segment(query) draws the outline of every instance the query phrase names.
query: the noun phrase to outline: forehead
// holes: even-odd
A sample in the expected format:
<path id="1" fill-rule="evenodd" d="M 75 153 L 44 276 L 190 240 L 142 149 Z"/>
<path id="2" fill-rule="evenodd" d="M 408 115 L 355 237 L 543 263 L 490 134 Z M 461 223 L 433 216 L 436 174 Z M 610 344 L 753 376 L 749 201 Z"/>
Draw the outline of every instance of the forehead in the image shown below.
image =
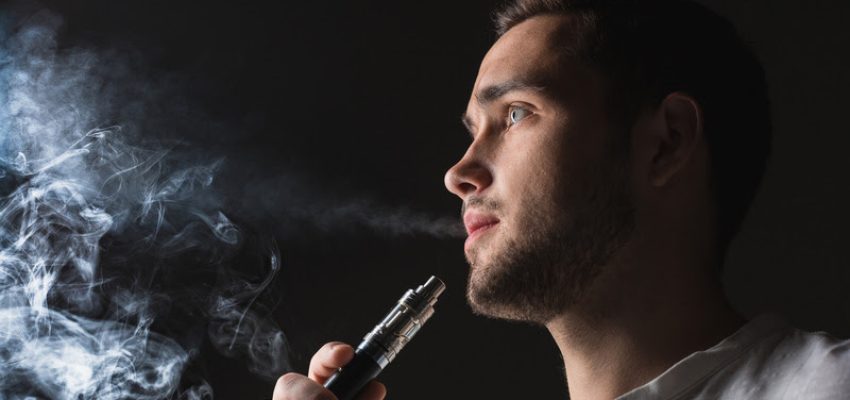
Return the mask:
<path id="1" fill-rule="evenodd" d="M 475 93 L 481 88 L 512 80 L 518 80 L 550 85 L 562 75 L 568 72 L 571 63 L 569 58 L 576 34 L 572 17 L 565 15 L 546 15 L 531 18 L 515 26 L 501 36 L 484 57 L 475 84 Z"/>

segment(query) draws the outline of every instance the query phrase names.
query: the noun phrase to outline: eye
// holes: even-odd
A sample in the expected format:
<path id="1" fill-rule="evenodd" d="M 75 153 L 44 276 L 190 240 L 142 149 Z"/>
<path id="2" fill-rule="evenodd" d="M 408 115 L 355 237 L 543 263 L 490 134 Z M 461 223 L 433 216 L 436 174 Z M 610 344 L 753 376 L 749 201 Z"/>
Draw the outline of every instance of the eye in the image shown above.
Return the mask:
<path id="1" fill-rule="evenodd" d="M 518 106 L 511 106 L 509 110 L 509 121 L 511 126 L 519 122 L 526 117 L 532 113 L 528 109 Z"/>

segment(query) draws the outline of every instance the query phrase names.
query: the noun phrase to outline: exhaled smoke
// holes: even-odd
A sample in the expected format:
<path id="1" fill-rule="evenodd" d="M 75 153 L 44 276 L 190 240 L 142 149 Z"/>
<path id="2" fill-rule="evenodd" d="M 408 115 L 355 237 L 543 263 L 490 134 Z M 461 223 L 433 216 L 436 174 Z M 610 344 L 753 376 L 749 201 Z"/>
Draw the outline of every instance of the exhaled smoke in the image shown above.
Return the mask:
<path id="1" fill-rule="evenodd" d="M 347 228 L 367 228 L 377 232 L 395 235 L 428 234 L 437 237 L 458 237 L 464 235 L 464 231 L 457 218 L 443 217 L 434 217 L 413 211 L 405 207 L 391 208 L 379 206 L 368 200 L 360 200 L 341 204 L 313 205 L 295 209 L 292 213 L 294 217 L 307 220 L 320 230 L 327 231 L 339 231 Z"/>
<path id="2" fill-rule="evenodd" d="M 410 235 L 428 235 L 439 238 L 464 237 L 465 231 L 458 217 L 438 217 L 414 210 L 405 206 L 393 207 L 382 205 L 368 197 L 362 196 L 342 196 L 315 189 L 308 181 L 291 176 L 282 176 L 256 182 L 245 190 L 246 197 L 259 203 L 258 209 L 266 215 L 273 215 L 285 225 L 294 228 L 292 234 L 300 235 L 302 227 L 309 227 L 323 233 L 344 233 L 361 232 L 366 230 L 385 235 L 399 236 Z"/>
<path id="3" fill-rule="evenodd" d="M 128 64 L 81 49 L 59 50 L 56 41 L 57 18 L 43 13 L 30 16 L 25 24 L 0 28 L 0 211 L 0 398 L 113 399 L 212 398 L 212 389 L 200 378 L 195 384 L 182 379 L 205 335 L 222 354 L 244 359 L 252 371 L 270 378 L 288 370 L 285 336 L 267 316 L 261 296 L 281 267 L 277 250 L 271 247 L 254 275 L 227 268 L 247 244 L 243 234 L 220 209 L 211 187 L 220 161 L 188 165 L 178 149 L 142 142 L 140 133 L 114 126 L 92 129 L 108 121 L 141 117 L 147 105 L 136 95 L 150 91 L 146 83 L 135 80 Z"/>
<path id="4" fill-rule="evenodd" d="M 203 343 L 207 342 L 223 355 L 241 360 L 256 375 L 272 379 L 289 370 L 286 336 L 270 318 L 269 293 L 282 266 L 278 249 L 236 226 L 227 215 L 213 189 L 215 177 L 223 162 L 201 160 L 184 145 L 155 139 L 173 133 L 171 116 L 189 114 L 184 102 L 128 55 L 58 46 L 59 18 L 41 11 L 15 21 L 0 18 L 0 66 L 0 399 L 117 399 L 212 399 L 213 390 L 192 367 Z M 435 218 L 404 208 L 389 209 L 370 201 L 314 201 L 327 195 L 305 190 L 282 199 L 264 193 L 244 196 L 271 215 L 283 216 L 283 222 L 305 222 L 323 232 L 368 229 L 390 234 L 428 234 L 439 237 L 458 236 L 463 232 L 455 218 Z M 256 185 L 258 191 L 270 185 Z"/>

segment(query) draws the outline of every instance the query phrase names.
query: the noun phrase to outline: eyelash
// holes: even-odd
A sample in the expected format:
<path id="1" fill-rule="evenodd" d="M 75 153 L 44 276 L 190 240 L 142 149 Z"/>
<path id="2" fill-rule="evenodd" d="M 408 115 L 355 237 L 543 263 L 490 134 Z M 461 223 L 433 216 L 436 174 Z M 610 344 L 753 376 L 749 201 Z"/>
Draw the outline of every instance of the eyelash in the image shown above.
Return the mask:
<path id="1" fill-rule="evenodd" d="M 518 124 L 529 117 L 534 114 L 529 107 L 521 105 L 513 104 L 508 106 L 507 111 L 506 120 L 506 129 L 510 128 L 514 125 Z M 527 114 L 515 122 L 512 122 L 511 114 L 518 109 L 524 110 Z M 470 131 L 470 136 L 474 141 L 476 136 L 474 132 Z"/>
<path id="2" fill-rule="evenodd" d="M 532 114 L 530 110 L 526 107 L 518 105 L 512 105 L 508 107 L 507 118 L 507 126 L 510 127 L 517 124 L 521 122 Z M 513 113 L 517 110 L 521 110 L 525 111 L 526 115 L 522 117 L 515 121 L 513 121 Z"/>

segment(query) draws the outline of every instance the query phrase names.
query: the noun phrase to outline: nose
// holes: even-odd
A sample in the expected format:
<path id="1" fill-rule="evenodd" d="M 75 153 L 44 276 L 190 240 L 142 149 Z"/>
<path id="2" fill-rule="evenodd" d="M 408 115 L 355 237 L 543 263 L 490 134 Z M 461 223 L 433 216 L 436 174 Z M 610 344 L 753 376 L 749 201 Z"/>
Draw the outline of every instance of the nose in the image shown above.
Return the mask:
<path id="1" fill-rule="evenodd" d="M 488 166 L 480 157 L 476 149 L 475 143 L 473 144 L 459 161 L 447 171 L 444 178 L 444 182 L 448 191 L 463 199 L 470 195 L 481 193 L 491 185 L 493 181 L 493 176 Z"/>

